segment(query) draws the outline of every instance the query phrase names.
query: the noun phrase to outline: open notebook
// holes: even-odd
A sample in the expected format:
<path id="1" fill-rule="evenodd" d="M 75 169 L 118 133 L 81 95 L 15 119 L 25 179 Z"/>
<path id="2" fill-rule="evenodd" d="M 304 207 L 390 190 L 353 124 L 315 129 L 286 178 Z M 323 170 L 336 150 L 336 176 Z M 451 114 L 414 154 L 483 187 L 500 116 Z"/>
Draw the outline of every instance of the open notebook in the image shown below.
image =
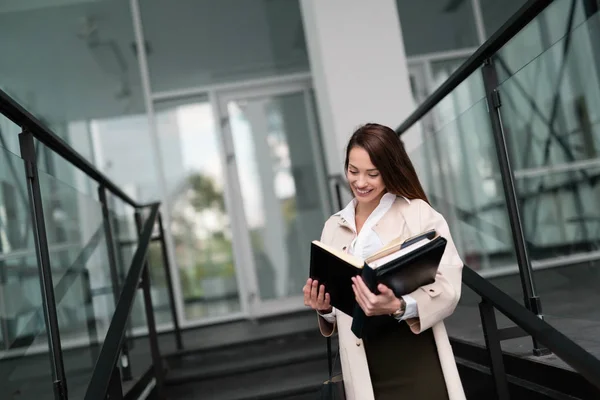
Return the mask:
<path id="1" fill-rule="evenodd" d="M 355 299 L 351 278 L 359 274 L 371 291 L 378 294 L 377 285 L 382 283 L 391 288 L 397 297 L 410 293 L 420 287 L 434 282 L 438 267 L 446 245 L 446 240 L 434 231 L 427 231 L 406 240 L 398 239 L 393 240 L 376 253 L 365 260 L 314 240 L 311 245 L 310 277 L 325 285 L 327 291 L 330 295 L 332 306 L 341 311 L 353 317 L 352 329 L 357 337 L 361 337 L 364 325 L 369 321 Z"/>

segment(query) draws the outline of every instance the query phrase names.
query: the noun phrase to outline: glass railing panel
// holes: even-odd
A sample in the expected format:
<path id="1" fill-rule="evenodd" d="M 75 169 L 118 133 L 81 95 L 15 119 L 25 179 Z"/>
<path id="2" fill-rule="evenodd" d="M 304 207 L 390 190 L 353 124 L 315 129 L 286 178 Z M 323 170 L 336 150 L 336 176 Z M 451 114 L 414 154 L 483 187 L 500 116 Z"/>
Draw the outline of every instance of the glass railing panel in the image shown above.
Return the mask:
<path id="1" fill-rule="evenodd" d="M 464 262 L 483 276 L 492 275 L 516 262 L 508 216 L 499 172 L 499 168 L 485 98 L 474 104 L 464 112 L 437 131 L 426 135 L 421 145 L 410 153 L 433 207 L 445 216 L 460 254 Z M 479 320 L 478 302 L 480 298 L 463 285 L 461 300 L 455 313 L 447 321 L 449 333 L 454 337 L 470 341 L 483 342 L 481 329 L 471 329 L 472 322 Z M 515 288 L 510 295 L 522 304 L 523 298 L 519 284 L 506 285 Z"/>
<path id="2" fill-rule="evenodd" d="M 97 200 L 77 191 L 70 186 L 43 172 L 39 172 L 39 178 L 49 247 L 62 247 L 50 255 L 51 270 L 55 293 L 59 327 L 64 358 L 65 371 L 70 397 L 82 398 L 90 378 L 115 308 L 104 231 L 101 207 Z"/>
<path id="3" fill-rule="evenodd" d="M 134 253 L 137 247 L 138 236 L 135 221 L 135 208 L 116 196 L 107 191 L 107 198 L 113 233 L 113 240 L 116 252 L 117 268 L 119 272 L 119 284 L 122 285 L 131 265 Z"/>
<path id="4" fill-rule="evenodd" d="M 597 206 L 600 194 L 596 182 L 600 176 L 600 166 L 591 168 L 579 169 L 565 172 L 559 172 L 547 171 L 542 175 L 521 176 L 517 184 L 522 213 L 522 221 L 529 248 L 530 257 L 536 264 L 542 265 L 557 257 L 572 257 L 584 253 L 589 257 L 595 257 L 600 258 L 600 245 L 600 212 Z"/>
<path id="5" fill-rule="evenodd" d="M 25 172 L 22 159 L 0 147 L 0 387 L 4 396 L 26 400 L 36 400 L 44 398 L 53 391 L 49 352 L 41 293 L 39 271 L 33 241 Z M 20 197 L 21 191 L 25 197 Z"/>
<path id="6" fill-rule="evenodd" d="M 516 175 L 530 174 L 532 169 L 542 173 L 544 168 L 552 167 L 577 169 L 586 167 L 590 164 L 599 164 L 600 134 L 600 52 L 594 44 L 593 35 L 600 30 L 600 16 L 596 15 L 572 32 L 568 52 L 564 55 L 564 40 L 557 43 L 507 80 L 499 88 L 503 105 L 501 109 L 503 122 L 511 147 L 512 164 Z"/>
<path id="7" fill-rule="evenodd" d="M 439 122 L 443 124 L 451 120 L 468 109 L 473 104 L 485 97 L 485 93 L 481 73 L 476 71 L 462 82 L 435 107 L 439 109 Z M 467 57 L 450 60 L 437 61 L 431 62 L 431 78 L 433 82 L 431 93 L 445 82 L 463 63 Z"/>
<path id="8" fill-rule="evenodd" d="M 512 38 L 497 54 L 499 61 L 498 69 L 500 81 L 507 79 L 556 43 L 564 39 L 565 35 L 585 22 L 586 17 L 582 1 L 560 0 L 555 0 L 539 15 Z M 509 7 L 502 3 L 498 2 L 498 7 Z"/>
<path id="9" fill-rule="evenodd" d="M 36 140 L 35 143 L 36 147 L 37 163 L 38 169 L 59 180 L 65 184 L 70 186 L 74 189 L 92 198 L 97 199 L 97 190 L 98 184 L 85 173 L 68 161 L 40 142 Z M 88 152 L 84 152 L 79 154 L 87 160 L 93 160 L 93 155 Z M 69 145 L 72 143 L 66 141 Z"/>
<path id="10" fill-rule="evenodd" d="M 453 223 L 449 223 L 458 246 L 462 251 L 465 261 L 475 269 L 482 271 L 488 271 L 514 262 L 512 243 L 502 186 L 499 176 L 499 169 L 485 100 L 480 100 L 456 118 L 425 139 L 419 151 L 425 153 L 432 170 L 437 172 L 438 178 L 433 181 L 429 188 L 432 204 L 446 211 Z"/>
<path id="11" fill-rule="evenodd" d="M 600 173 L 600 51 L 595 43 L 600 31 L 600 15 L 596 15 L 574 27 L 569 38 L 562 38 L 502 83 L 498 88 L 502 103 L 501 116 L 510 151 L 525 238 L 534 272 L 533 277 L 546 319 L 559 330 L 594 354 L 600 357 L 600 342 L 592 332 L 600 328 L 600 316 L 596 306 L 600 301 L 598 289 L 600 282 L 600 213 L 597 206 L 600 199 L 600 189 L 597 183 Z M 518 274 L 515 265 L 506 277 Z"/>
<path id="12" fill-rule="evenodd" d="M 22 131 L 20 127 L 15 124 L 7 118 L 4 115 L 0 114 L 0 147 L 1 147 L 15 154 L 19 154 L 19 145 L 18 134 Z"/>

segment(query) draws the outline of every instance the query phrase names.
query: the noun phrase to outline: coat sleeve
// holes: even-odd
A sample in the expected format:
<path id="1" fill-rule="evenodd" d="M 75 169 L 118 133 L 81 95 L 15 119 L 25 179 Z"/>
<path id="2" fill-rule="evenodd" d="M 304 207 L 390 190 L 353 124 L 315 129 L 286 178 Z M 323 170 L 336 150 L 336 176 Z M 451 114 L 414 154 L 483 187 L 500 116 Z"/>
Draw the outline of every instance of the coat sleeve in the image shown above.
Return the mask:
<path id="1" fill-rule="evenodd" d="M 421 287 L 409 294 L 417 301 L 418 317 L 406 320 L 411 329 L 415 333 L 421 333 L 452 314 L 458 303 L 461 293 L 463 263 L 459 255 L 452 239 L 448 225 L 443 216 L 433 209 L 430 205 L 423 201 L 418 201 L 418 207 L 414 210 L 417 215 L 413 214 L 409 218 L 418 217 L 421 232 L 434 228 L 438 234 L 447 240 L 446 248 L 441 260 L 436 277 L 435 282 Z"/>
<path id="2" fill-rule="evenodd" d="M 330 337 L 335 333 L 337 324 L 334 319 L 334 322 L 329 322 L 322 316 L 317 312 L 318 323 L 319 329 L 322 335 L 326 337 Z M 335 229 L 331 217 L 325 224 L 321 236 L 320 241 L 326 244 L 331 243 L 333 231 Z M 331 316 L 335 317 L 336 313 L 336 309 L 334 307 L 332 310 Z"/>

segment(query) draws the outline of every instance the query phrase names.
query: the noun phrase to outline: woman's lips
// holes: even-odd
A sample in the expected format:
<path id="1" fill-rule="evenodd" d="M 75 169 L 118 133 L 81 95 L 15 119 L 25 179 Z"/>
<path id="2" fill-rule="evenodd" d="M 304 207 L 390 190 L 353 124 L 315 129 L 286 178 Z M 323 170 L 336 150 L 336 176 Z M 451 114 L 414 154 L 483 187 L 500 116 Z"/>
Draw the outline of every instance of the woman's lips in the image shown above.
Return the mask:
<path id="1" fill-rule="evenodd" d="M 355 187 L 355 191 L 357 195 L 363 197 L 367 196 L 371 193 L 373 189 L 369 189 L 363 190 L 364 189 L 359 189 Z"/>

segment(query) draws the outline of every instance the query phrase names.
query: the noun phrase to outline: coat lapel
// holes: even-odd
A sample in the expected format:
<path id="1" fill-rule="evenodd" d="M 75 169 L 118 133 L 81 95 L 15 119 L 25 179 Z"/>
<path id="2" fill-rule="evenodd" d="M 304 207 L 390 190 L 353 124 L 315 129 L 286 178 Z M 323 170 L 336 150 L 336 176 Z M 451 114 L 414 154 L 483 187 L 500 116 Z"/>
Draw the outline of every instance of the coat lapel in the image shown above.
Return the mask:
<path id="1" fill-rule="evenodd" d="M 348 223 L 343 217 L 337 216 L 340 229 L 338 229 L 331 245 L 344 251 L 346 250 L 351 243 L 355 236 L 354 232 Z"/>
<path id="2" fill-rule="evenodd" d="M 377 234 L 384 245 L 397 238 L 400 236 L 406 238 L 410 237 L 410 233 L 406 227 L 406 223 L 399 209 L 402 205 L 406 200 L 400 197 L 398 197 L 392 206 L 387 212 L 373 228 L 373 231 Z"/>

